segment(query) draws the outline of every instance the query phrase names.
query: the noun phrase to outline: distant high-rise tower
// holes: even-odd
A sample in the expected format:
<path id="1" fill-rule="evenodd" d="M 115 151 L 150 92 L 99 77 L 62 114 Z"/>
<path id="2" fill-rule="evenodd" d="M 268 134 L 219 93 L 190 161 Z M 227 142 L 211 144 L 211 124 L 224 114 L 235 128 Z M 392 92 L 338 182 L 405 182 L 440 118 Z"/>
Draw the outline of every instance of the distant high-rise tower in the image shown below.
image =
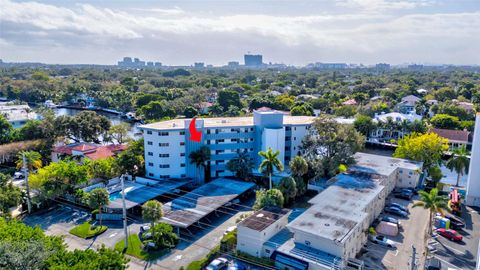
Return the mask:
<path id="1" fill-rule="evenodd" d="M 256 67 L 263 65 L 263 57 L 262 55 L 258 55 L 246 54 L 244 56 L 245 66 Z"/>
<path id="2" fill-rule="evenodd" d="M 467 187 L 466 194 L 466 204 L 472 206 L 480 206 L 480 112 L 477 112 L 474 130 L 474 136 L 472 144 L 472 148 L 470 162 L 468 177 Z"/>

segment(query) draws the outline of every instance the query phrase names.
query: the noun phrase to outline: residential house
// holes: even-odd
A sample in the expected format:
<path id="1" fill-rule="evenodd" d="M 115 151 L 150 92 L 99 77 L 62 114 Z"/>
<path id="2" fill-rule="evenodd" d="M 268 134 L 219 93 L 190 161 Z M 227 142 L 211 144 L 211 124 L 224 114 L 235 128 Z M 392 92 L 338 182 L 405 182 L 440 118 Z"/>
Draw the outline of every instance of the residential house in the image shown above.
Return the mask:
<path id="1" fill-rule="evenodd" d="M 471 132 L 470 132 L 466 130 L 460 130 L 440 129 L 434 128 L 430 130 L 430 131 L 444 138 L 448 139 L 449 149 L 451 151 L 460 147 L 465 146 L 468 148 L 471 148 Z"/>
<path id="2" fill-rule="evenodd" d="M 54 147 L 52 151 L 52 161 L 56 162 L 66 157 L 72 157 L 81 160 L 85 159 L 96 160 L 103 159 L 115 156 L 121 152 L 127 149 L 127 145 L 120 144 L 100 145 L 89 143 L 72 143 L 74 144 L 63 145 Z"/>

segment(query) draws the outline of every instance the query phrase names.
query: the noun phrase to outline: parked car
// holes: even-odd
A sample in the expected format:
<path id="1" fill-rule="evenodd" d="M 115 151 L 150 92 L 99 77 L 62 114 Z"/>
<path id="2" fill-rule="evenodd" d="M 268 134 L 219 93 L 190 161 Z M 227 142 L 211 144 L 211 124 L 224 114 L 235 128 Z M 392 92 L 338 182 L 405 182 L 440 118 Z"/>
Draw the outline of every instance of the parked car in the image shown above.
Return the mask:
<path id="1" fill-rule="evenodd" d="M 233 262 L 228 265 L 228 270 L 243 270 L 247 269 L 247 267 L 239 262 Z"/>
<path id="2" fill-rule="evenodd" d="M 441 270 L 442 266 L 440 260 L 437 259 L 437 258 L 431 257 L 433 258 L 427 259 L 425 266 L 425 269 L 428 270 Z"/>
<path id="3" fill-rule="evenodd" d="M 219 270 L 224 268 L 227 267 L 228 263 L 228 260 L 225 258 L 222 257 L 215 259 L 205 268 L 208 270 Z"/>
<path id="4" fill-rule="evenodd" d="M 399 227 L 401 227 L 401 222 L 399 220 L 392 217 L 386 216 L 385 216 L 380 220 L 383 221 L 395 224 Z"/>
<path id="5" fill-rule="evenodd" d="M 395 207 L 399 209 L 408 213 L 409 213 L 409 211 L 407 207 L 403 206 L 398 203 L 391 203 L 387 205 L 387 206 L 391 207 Z"/>
<path id="6" fill-rule="evenodd" d="M 13 179 L 16 180 L 20 180 L 25 178 L 25 176 L 23 172 L 15 172 L 13 176 Z"/>
<path id="7" fill-rule="evenodd" d="M 404 190 L 398 193 L 396 193 L 393 195 L 397 198 L 409 200 L 413 197 L 413 192 L 412 192 L 408 190 Z"/>
<path id="8" fill-rule="evenodd" d="M 464 227 L 465 226 L 465 222 L 459 218 L 453 215 L 447 214 L 444 216 L 450 220 L 450 226 L 454 229 L 460 229 Z"/>
<path id="9" fill-rule="evenodd" d="M 371 241 L 374 243 L 385 246 L 390 248 L 394 248 L 396 246 L 394 242 L 386 237 L 382 235 L 376 235 L 371 238 Z"/>
<path id="10" fill-rule="evenodd" d="M 394 215 L 400 216 L 403 217 L 407 217 L 408 215 L 408 213 L 399 209 L 395 207 L 387 207 L 386 209 L 385 207 L 385 212 L 390 213 Z"/>
<path id="11" fill-rule="evenodd" d="M 438 228 L 437 231 L 438 234 L 443 236 L 453 241 L 461 241 L 463 240 L 463 236 L 458 233 L 457 231 L 450 229 Z"/>
<path id="12" fill-rule="evenodd" d="M 237 229 L 237 226 L 230 226 L 232 227 L 228 227 L 224 233 L 224 235 L 228 234 L 228 233 L 232 232 Z"/>

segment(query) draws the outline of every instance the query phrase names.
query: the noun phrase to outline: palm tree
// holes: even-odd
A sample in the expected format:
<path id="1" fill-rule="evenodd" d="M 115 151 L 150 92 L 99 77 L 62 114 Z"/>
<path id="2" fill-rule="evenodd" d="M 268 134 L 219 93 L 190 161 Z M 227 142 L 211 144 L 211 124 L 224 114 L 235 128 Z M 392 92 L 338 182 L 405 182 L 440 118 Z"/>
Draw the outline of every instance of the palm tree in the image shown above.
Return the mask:
<path id="1" fill-rule="evenodd" d="M 208 181 L 210 177 L 209 162 L 210 164 L 211 154 L 210 149 L 206 146 L 202 146 L 201 148 L 195 151 L 191 152 L 189 156 L 190 162 L 191 164 L 195 164 L 198 167 L 203 167 L 204 171 L 205 182 L 209 182 Z"/>
<path id="2" fill-rule="evenodd" d="M 88 205 L 92 208 L 98 208 L 98 210 L 100 217 L 99 222 L 101 227 L 102 225 L 102 208 L 109 204 L 109 195 L 108 191 L 104 188 L 96 188 L 92 190 L 92 191 L 88 193 L 87 201 Z"/>
<path id="3" fill-rule="evenodd" d="M 261 151 L 257 154 L 264 159 L 263 160 L 260 165 L 258 170 L 263 173 L 269 176 L 269 189 L 272 189 L 272 175 L 275 168 L 279 171 L 283 171 L 284 168 L 282 163 L 281 162 L 278 158 L 280 154 L 280 150 L 278 150 L 274 152 L 273 151 L 270 147 L 265 151 Z"/>
<path id="4" fill-rule="evenodd" d="M 469 165 L 469 158 L 467 157 L 468 153 L 468 152 L 465 145 L 462 145 L 460 148 L 454 149 L 451 158 L 447 161 L 446 166 L 452 171 L 456 170 L 454 171 L 457 173 L 457 177 L 456 186 L 459 186 L 459 182 L 462 175 L 463 176 L 468 169 Z"/>
<path id="5" fill-rule="evenodd" d="M 42 158 L 40 153 L 33 151 L 22 151 L 17 154 L 17 160 L 16 165 L 18 169 L 23 168 L 27 169 L 24 171 L 26 190 L 28 212 L 31 213 L 31 199 L 29 189 L 28 174 L 34 169 L 38 169 L 42 167 Z"/>
<path id="6" fill-rule="evenodd" d="M 296 156 L 290 161 L 289 165 L 290 171 L 291 169 L 292 176 L 297 177 L 301 177 L 307 173 L 308 169 L 308 164 L 304 158 L 300 156 Z"/>
<path id="7" fill-rule="evenodd" d="M 422 190 L 418 191 L 419 196 L 420 194 L 421 201 L 415 203 L 412 207 L 422 207 L 429 210 L 429 226 L 428 231 L 431 236 L 432 233 L 432 225 L 433 217 L 434 213 L 441 213 L 443 217 L 444 213 L 443 210 L 448 208 L 448 196 L 442 196 L 438 195 L 438 188 L 434 188 L 428 193 Z"/>
<path id="8" fill-rule="evenodd" d="M 149 221 L 150 221 L 151 225 L 152 230 L 153 229 L 155 222 L 159 220 L 163 217 L 163 204 L 156 200 L 149 200 L 143 205 L 142 206 L 142 216 L 144 220 Z"/>
<path id="9" fill-rule="evenodd" d="M 246 180 L 250 177 L 251 171 L 253 167 L 253 162 L 250 156 L 247 151 L 239 151 L 237 157 L 231 160 L 226 164 L 226 168 L 230 171 L 234 172 L 236 177 Z"/>

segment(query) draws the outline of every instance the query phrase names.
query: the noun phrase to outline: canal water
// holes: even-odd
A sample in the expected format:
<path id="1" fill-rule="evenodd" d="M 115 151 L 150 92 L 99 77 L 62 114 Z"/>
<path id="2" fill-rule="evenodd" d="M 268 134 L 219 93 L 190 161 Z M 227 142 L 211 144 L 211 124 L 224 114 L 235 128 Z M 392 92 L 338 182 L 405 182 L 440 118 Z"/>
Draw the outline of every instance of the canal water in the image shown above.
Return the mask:
<path id="1" fill-rule="evenodd" d="M 447 184 L 454 185 L 456 184 L 457 176 L 456 172 L 454 170 L 453 172 L 444 165 L 446 164 L 442 164 L 441 168 L 443 176 L 444 176 L 441 180 L 441 182 Z M 370 148 L 366 148 L 362 151 L 369 153 L 387 156 L 392 156 L 394 151 L 392 150 L 386 149 L 372 148 L 368 147 Z M 468 172 L 467 172 L 460 178 L 459 185 L 465 187 L 467 183 L 468 175 L 467 177 Z M 446 161 L 442 162 L 445 163 Z"/>
<path id="2" fill-rule="evenodd" d="M 97 114 L 102 115 L 106 117 L 111 121 L 112 125 L 118 124 L 124 122 L 122 123 L 127 123 L 130 127 L 129 133 L 128 134 L 130 138 L 134 138 L 137 139 L 142 137 L 141 132 L 139 128 L 140 123 L 134 123 L 130 122 L 118 115 L 110 113 L 104 112 L 96 112 Z M 77 114 L 83 110 L 72 109 L 68 108 L 56 108 L 52 110 L 55 112 L 56 116 L 66 115 L 71 116 L 73 116 Z"/>

